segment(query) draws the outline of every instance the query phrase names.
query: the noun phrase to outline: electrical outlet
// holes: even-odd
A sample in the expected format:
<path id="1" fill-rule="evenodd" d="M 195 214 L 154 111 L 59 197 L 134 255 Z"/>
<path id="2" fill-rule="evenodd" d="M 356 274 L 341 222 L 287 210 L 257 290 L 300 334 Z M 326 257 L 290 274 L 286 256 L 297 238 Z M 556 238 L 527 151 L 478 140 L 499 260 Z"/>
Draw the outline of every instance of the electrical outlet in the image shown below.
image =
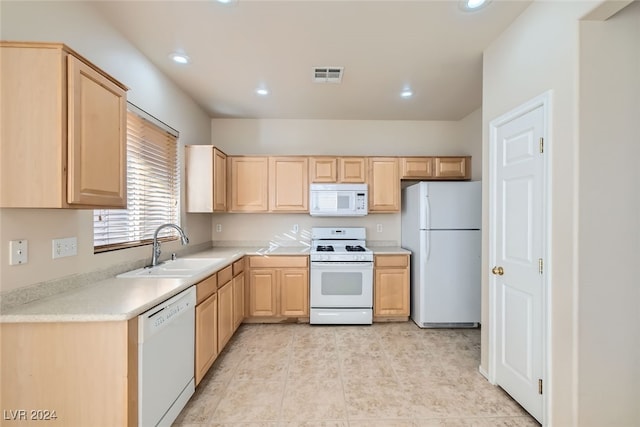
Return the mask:
<path id="1" fill-rule="evenodd" d="M 216 223 L 216 232 L 222 232 L 222 224 L 218 223 L 217 225 Z"/>
<path id="2" fill-rule="evenodd" d="M 379 231 L 379 233 L 383 231 L 383 229 L 382 224 L 377 224 L 376 227 L 378 233 Z"/>
<path id="3" fill-rule="evenodd" d="M 27 240 L 23 239 L 21 240 L 16 240 L 10 241 L 10 256 L 9 265 L 17 265 L 26 264 L 28 261 L 28 244 Z"/>
<path id="4" fill-rule="evenodd" d="M 52 258 L 55 259 L 65 257 L 73 256 L 77 255 L 77 237 L 69 237 L 71 238 L 52 239 Z"/>

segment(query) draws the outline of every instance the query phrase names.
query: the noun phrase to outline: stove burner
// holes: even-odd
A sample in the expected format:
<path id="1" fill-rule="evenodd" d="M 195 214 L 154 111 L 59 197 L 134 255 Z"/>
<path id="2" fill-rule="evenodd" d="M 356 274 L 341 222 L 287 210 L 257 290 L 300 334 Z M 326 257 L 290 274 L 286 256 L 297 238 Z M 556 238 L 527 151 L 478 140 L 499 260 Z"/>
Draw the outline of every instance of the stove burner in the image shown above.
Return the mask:
<path id="1" fill-rule="evenodd" d="M 348 245 L 346 246 L 345 247 L 346 251 L 351 252 L 364 252 L 365 250 L 362 246 L 358 245 L 356 246 Z"/>
<path id="2" fill-rule="evenodd" d="M 316 247 L 316 251 L 321 252 L 333 252 L 334 250 L 333 246 L 329 245 L 319 245 Z"/>

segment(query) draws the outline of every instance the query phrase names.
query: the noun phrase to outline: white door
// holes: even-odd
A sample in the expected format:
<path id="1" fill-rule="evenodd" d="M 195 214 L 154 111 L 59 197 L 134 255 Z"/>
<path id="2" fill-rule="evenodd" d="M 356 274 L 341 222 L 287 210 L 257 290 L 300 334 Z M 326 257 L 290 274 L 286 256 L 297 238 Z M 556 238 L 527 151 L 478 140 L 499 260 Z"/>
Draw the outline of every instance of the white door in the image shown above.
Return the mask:
<path id="1" fill-rule="evenodd" d="M 491 233 L 492 305 L 494 326 L 493 345 L 494 380 L 538 420 L 542 421 L 543 338 L 543 272 L 545 232 L 544 156 L 541 139 L 545 131 L 545 104 L 515 114 L 492 125 L 490 218 L 492 222 Z"/>

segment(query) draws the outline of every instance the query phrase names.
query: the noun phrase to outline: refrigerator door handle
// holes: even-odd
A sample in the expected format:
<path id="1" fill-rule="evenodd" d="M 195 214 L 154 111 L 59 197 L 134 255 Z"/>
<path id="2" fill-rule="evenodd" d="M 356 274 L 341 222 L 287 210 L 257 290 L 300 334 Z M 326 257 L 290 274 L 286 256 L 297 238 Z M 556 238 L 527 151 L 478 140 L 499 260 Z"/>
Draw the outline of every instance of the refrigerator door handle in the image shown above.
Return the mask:
<path id="1" fill-rule="evenodd" d="M 430 256 L 430 230 L 426 232 L 425 241 L 426 249 L 425 247 L 426 260 L 428 260 Z"/>
<path id="2" fill-rule="evenodd" d="M 428 231 L 429 230 L 431 229 L 430 224 L 431 211 L 429 196 L 425 197 L 425 212 L 426 222 L 425 227 Z"/>
<path id="3" fill-rule="evenodd" d="M 425 262 L 425 265 L 420 268 L 426 267 L 426 263 L 430 256 L 430 230 L 421 230 L 420 233 L 419 245 L 420 255 L 421 253 L 420 259 Z"/>

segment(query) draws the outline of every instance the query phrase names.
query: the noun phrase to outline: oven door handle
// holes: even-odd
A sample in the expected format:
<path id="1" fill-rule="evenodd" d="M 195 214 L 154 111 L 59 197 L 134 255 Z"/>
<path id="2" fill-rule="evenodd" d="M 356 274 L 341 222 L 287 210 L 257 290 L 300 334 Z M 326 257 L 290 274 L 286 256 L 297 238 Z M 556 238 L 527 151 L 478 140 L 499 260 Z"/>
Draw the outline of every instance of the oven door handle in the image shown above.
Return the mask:
<path id="1" fill-rule="evenodd" d="M 342 268 L 353 267 L 369 267 L 373 268 L 373 262 L 369 262 L 365 261 L 362 262 L 358 261 L 354 262 L 348 261 L 328 261 L 330 262 L 322 261 L 311 261 L 310 265 L 311 268 L 316 267 L 328 267 Z"/>

